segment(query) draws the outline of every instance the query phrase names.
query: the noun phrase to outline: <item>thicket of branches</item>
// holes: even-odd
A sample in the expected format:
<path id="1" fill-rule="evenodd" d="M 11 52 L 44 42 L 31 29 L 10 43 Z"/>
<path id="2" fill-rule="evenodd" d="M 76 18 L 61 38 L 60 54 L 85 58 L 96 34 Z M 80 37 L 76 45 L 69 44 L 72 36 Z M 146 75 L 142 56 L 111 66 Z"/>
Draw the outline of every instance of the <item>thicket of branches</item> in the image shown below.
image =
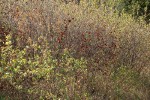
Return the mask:
<path id="1" fill-rule="evenodd" d="M 11 99 L 17 99 L 22 100 L 27 99 L 31 100 L 42 99 L 40 100 L 59 99 L 61 100 L 68 99 L 74 100 L 75 99 L 87 100 L 92 99 L 96 100 L 119 99 L 130 99 L 134 100 L 141 99 L 148 100 L 150 97 L 150 43 L 150 26 L 142 20 L 135 20 L 132 16 L 122 12 L 121 13 L 113 9 L 115 3 L 111 2 L 99 2 L 100 6 L 96 6 L 98 1 L 92 2 L 90 4 L 81 0 L 79 5 L 71 2 L 67 3 L 68 4 L 55 0 L 31 1 L 17 0 L 1 0 L 0 5 L 0 49 L 0 98 Z"/>

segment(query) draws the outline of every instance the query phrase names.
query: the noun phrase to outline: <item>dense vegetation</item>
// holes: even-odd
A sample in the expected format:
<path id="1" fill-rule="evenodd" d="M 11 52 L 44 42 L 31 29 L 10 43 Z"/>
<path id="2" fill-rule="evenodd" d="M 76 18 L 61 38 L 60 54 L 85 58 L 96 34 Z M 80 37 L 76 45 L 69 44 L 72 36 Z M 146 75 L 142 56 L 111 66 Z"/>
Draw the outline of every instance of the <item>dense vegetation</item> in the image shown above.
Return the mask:
<path id="1" fill-rule="evenodd" d="M 150 4 L 149 0 L 121 0 L 121 3 L 120 1 L 118 8 L 120 5 L 120 9 L 119 10 L 123 11 L 124 9 L 125 12 L 130 14 L 133 15 L 134 18 L 136 19 L 140 17 L 143 17 L 146 22 L 149 23 L 150 21 Z"/>
<path id="2" fill-rule="evenodd" d="M 127 0 L 116 0 L 113 2 L 109 0 L 101 2 L 105 0 L 95 0 L 91 1 L 85 0 L 78 0 L 81 2 L 65 2 L 58 0 L 15 0 L 1 0 L 0 3 L 0 78 L 0 99 L 5 100 L 9 99 L 12 100 L 83 100 L 124 100 L 150 100 L 150 27 L 148 23 L 149 17 L 148 9 L 143 11 L 149 4 L 148 0 L 143 3 L 138 0 L 141 6 L 138 15 L 133 12 L 129 12 L 134 8 L 129 7 Z M 124 1 L 126 5 L 123 9 L 118 7 Z M 146 11 L 146 16 L 142 13 Z M 141 16 L 143 17 L 134 17 L 132 16 Z"/>

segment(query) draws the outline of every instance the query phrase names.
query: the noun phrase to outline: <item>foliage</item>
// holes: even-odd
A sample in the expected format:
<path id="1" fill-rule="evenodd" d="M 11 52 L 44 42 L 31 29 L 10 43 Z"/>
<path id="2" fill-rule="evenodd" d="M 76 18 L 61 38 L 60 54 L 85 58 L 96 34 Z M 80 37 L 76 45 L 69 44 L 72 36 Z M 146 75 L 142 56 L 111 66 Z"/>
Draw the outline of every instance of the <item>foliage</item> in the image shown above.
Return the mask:
<path id="1" fill-rule="evenodd" d="M 114 5 L 118 4 L 118 1 L 114 2 L 109 1 L 104 4 L 100 2 L 101 6 L 96 5 L 100 0 L 94 0 L 91 5 L 83 0 L 81 0 L 80 5 L 76 5 L 73 3 L 67 3 L 55 2 L 54 0 L 34 1 L 26 0 L 28 1 L 18 1 L 10 0 L 10 2 L 6 2 L 3 0 L 4 2 L 2 6 L 2 13 L 1 22 L 7 23 L 4 27 L 7 31 L 0 32 L 5 34 L 8 30 L 8 34 L 4 36 L 6 41 L 4 42 L 5 46 L 1 46 L 0 85 L 0 94 L 15 99 L 55 99 L 74 99 L 81 99 L 85 100 L 92 99 L 100 100 L 113 99 L 143 99 L 148 100 L 150 91 L 149 87 L 150 81 L 149 74 L 150 76 L 150 43 L 149 24 L 146 24 L 142 19 L 137 22 L 131 16 L 123 12 L 119 15 L 114 9 Z"/>
<path id="2" fill-rule="evenodd" d="M 149 0 L 120 0 L 120 2 L 118 6 L 119 11 L 125 11 L 127 13 L 132 14 L 137 20 L 137 18 L 142 16 L 142 18 L 143 16 L 148 24 L 150 20 L 149 21 L 150 17 L 150 4 Z"/>
<path id="3" fill-rule="evenodd" d="M 28 56 L 28 50 L 27 52 L 28 47 L 23 50 L 16 49 L 12 49 L 11 43 L 10 40 L 10 36 L 11 35 L 7 36 L 8 41 L 6 43 L 7 47 L 2 47 L 2 57 L 1 64 L 2 62 L 1 71 L 1 78 L 2 80 L 6 80 L 11 83 L 14 87 L 21 91 L 31 94 L 33 99 L 38 98 L 35 96 L 39 96 L 37 97 L 45 99 L 52 98 L 71 98 L 73 99 L 74 97 L 79 98 L 83 98 L 82 95 L 86 94 L 85 87 L 80 87 L 79 84 L 85 84 L 82 82 L 85 77 L 87 73 L 87 69 L 86 62 L 83 58 L 79 59 L 76 59 L 72 57 L 69 53 L 67 49 L 64 50 L 59 59 L 53 58 L 50 51 L 43 50 L 40 54 L 40 57 L 38 54 L 34 54 L 35 58 L 32 58 Z M 83 76 L 81 78 L 80 74 L 81 75 Z M 41 49 L 39 45 L 39 49 Z M 41 83 L 46 83 L 44 84 Z"/>
<path id="4" fill-rule="evenodd" d="M 150 4 L 149 0 L 93 0 L 91 1 L 87 1 L 91 4 L 89 5 L 92 5 L 97 8 L 100 8 L 104 6 L 104 7 L 108 9 L 111 8 L 116 12 L 119 12 L 119 16 L 122 13 L 126 13 L 131 14 L 137 21 L 139 18 L 143 18 L 148 24 L 150 20 L 149 21 L 150 17 Z"/>

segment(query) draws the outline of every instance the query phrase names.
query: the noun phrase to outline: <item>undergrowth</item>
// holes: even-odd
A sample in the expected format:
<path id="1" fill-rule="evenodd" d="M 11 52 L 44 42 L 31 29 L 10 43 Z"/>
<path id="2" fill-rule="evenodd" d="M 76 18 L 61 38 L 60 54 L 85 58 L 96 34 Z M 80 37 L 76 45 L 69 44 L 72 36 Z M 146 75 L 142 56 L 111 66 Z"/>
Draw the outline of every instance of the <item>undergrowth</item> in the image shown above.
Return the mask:
<path id="1" fill-rule="evenodd" d="M 77 5 L 73 3 L 65 3 L 46 0 L 42 1 L 17 1 L 11 0 L 7 2 L 3 0 L 3 4 L 1 7 L 0 35 L 1 33 L 0 42 L 0 95 L 12 99 L 25 100 L 29 99 L 38 100 L 36 99 L 45 100 L 55 100 L 59 99 L 62 100 L 66 99 L 70 100 L 106 100 L 108 99 L 113 100 L 117 99 L 130 100 L 149 100 L 150 88 L 150 34 L 150 29 L 149 24 L 146 24 L 142 19 L 134 20 L 131 15 L 123 13 L 119 14 L 110 7 L 106 7 L 104 4 L 98 7 L 93 4 L 91 5 L 81 0 L 80 5 Z"/>

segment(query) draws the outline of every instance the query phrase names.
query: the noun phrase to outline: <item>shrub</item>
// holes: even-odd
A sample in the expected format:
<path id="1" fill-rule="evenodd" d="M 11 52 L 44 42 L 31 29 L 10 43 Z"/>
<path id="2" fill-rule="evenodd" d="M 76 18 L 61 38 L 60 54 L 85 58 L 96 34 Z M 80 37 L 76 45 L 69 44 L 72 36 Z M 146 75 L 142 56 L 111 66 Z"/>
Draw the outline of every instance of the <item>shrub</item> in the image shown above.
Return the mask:
<path id="1" fill-rule="evenodd" d="M 11 25 L 11 34 L 7 36 L 8 41 L 6 43 L 7 46 L 1 48 L 2 54 L 1 80 L 4 81 L 3 84 L 9 83 L 15 90 L 21 92 L 17 94 L 24 98 L 31 97 L 34 99 L 48 99 L 52 96 L 52 99 L 117 99 L 145 99 L 149 98 L 149 66 L 150 64 L 149 59 L 150 51 L 149 36 L 150 38 L 149 29 L 149 24 L 146 25 L 144 21 L 140 19 L 138 23 L 129 15 L 122 12 L 120 16 L 111 8 L 102 6 L 96 10 L 95 6 L 91 6 L 83 1 L 78 6 L 71 3 L 66 4 L 53 1 L 45 0 L 43 1 L 32 1 L 23 2 L 25 1 L 7 2 L 4 8 L 10 3 L 10 8 L 3 19 L 3 21 Z M 24 94 L 28 96 L 21 96 Z"/>
<path id="2" fill-rule="evenodd" d="M 85 85 L 87 70 L 86 62 L 83 58 L 79 59 L 76 59 L 72 57 L 69 53 L 67 49 L 66 48 L 62 54 L 61 54 L 59 58 L 56 58 L 51 55 L 51 51 L 39 48 L 42 51 L 40 56 L 36 53 L 33 58 L 29 56 L 28 55 L 28 50 L 27 52 L 28 47 L 23 50 L 16 49 L 12 49 L 12 45 L 10 45 L 10 40 L 5 43 L 9 46 L 6 47 L 2 47 L 2 57 L 1 64 L 2 62 L 1 71 L 1 80 L 5 80 L 10 83 L 13 87 L 20 91 L 24 92 L 28 94 L 32 94 L 32 98 L 34 99 L 39 98 L 46 99 L 53 98 L 66 98 L 71 99 L 80 98 L 86 98 L 86 94 L 87 94 Z M 8 37 L 7 35 L 7 39 L 10 39 L 9 35 Z M 36 48 L 38 47 L 33 47 Z"/>
<path id="3" fill-rule="evenodd" d="M 141 17 L 145 17 L 144 18 L 147 23 L 149 23 L 150 15 L 149 16 L 150 11 L 149 13 L 150 9 L 148 8 L 150 8 L 150 4 L 148 0 L 142 0 L 144 1 L 138 0 L 120 0 L 119 6 L 118 6 L 120 11 L 125 11 L 127 13 L 132 14 L 137 20 L 137 18 L 143 16 Z"/>

